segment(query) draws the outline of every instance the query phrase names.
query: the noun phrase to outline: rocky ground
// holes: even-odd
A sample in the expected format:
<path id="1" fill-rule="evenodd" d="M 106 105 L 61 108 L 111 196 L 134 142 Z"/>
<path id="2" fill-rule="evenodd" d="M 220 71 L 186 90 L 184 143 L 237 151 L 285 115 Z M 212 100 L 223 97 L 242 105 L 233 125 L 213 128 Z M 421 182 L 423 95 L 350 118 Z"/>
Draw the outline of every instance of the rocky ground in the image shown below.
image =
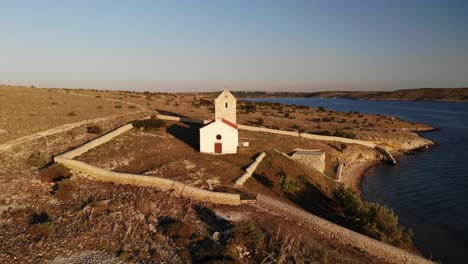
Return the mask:
<path id="1" fill-rule="evenodd" d="M 69 178 L 48 182 L 41 178 L 39 168 L 47 163 L 47 158 L 88 141 L 100 134 L 89 133 L 89 124 L 82 124 L 12 144 L 0 154 L 0 263 L 7 263 L 108 263 L 129 262 L 152 263 L 222 262 L 243 263 L 285 263 L 310 261 L 320 263 L 380 263 L 384 262 L 337 241 L 328 239 L 301 226 L 251 206 L 234 207 L 205 204 L 178 197 L 173 193 L 154 189 L 97 182 L 82 175 L 74 174 Z M 112 104 L 111 118 L 93 122 L 103 133 L 125 123 L 152 113 L 156 109 L 164 113 L 182 114 L 198 118 L 208 118 L 213 115 L 211 106 L 203 100 L 211 100 L 210 95 L 196 94 L 161 94 L 93 91 L 69 91 L 92 97 L 82 108 L 94 109 L 87 114 L 57 119 L 49 123 L 37 122 L 22 118 L 13 121 L 10 117 L 16 114 L 27 116 L 34 106 L 26 104 L 25 108 L 1 108 L 4 123 L 7 131 L 18 131 L 18 137 L 30 135 L 72 122 L 103 116 L 98 107 L 107 103 Z M 241 123 L 300 130 L 318 129 L 316 123 L 320 123 L 321 129 L 333 130 L 342 129 L 343 122 L 305 121 L 309 118 L 323 118 L 329 116 L 344 116 L 357 138 L 384 136 L 390 146 L 403 149 L 403 142 L 416 135 L 409 130 L 430 129 L 423 125 L 394 120 L 392 124 L 388 118 L 364 115 L 361 120 L 358 114 L 347 114 L 311 109 L 272 105 L 258 105 L 254 113 L 241 103 L 239 107 Z M 287 161 L 274 162 L 276 167 L 265 166 L 274 159 L 280 159 L 270 153 L 255 179 L 246 187 L 253 191 L 263 191 L 293 204 L 299 197 L 303 201 L 320 201 L 308 209 L 326 217 L 332 205 L 325 201 L 329 180 L 310 172 L 311 185 L 304 184 L 311 195 L 301 197 L 282 195 L 275 170 L 283 169 L 291 176 L 299 179 L 303 171 L 299 171 Z M 276 146 L 286 152 L 294 145 L 310 144 L 311 149 L 317 144 L 334 158 L 329 162 L 381 159 L 376 152 L 356 146 L 327 143 L 306 143 L 298 139 L 287 141 L 278 136 L 268 135 L 257 138 L 252 134 L 246 133 L 241 136 L 269 150 L 275 142 L 287 142 Z M 27 94 L 27 101 L 34 101 L 46 110 L 40 114 L 44 116 L 72 112 L 75 105 L 60 104 L 60 111 L 52 109 L 52 104 L 43 97 L 55 92 L 40 89 L 38 93 Z M 223 162 L 239 165 L 251 160 L 252 154 L 249 149 L 238 159 L 226 158 Z M 104 98 L 127 101 L 140 106 L 135 108 L 115 108 L 114 103 Z M 172 170 L 169 160 L 166 165 L 144 171 L 149 174 L 159 175 Z M 376 125 L 360 134 L 359 125 L 354 126 L 353 117 L 358 123 L 376 121 Z M 131 164 L 133 157 L 127 157 L 113 164 L 108 160 L 107 166 L 116 167 Z M 385 133 L 391 126 L 407 138 L 402 140 L 391 133 Z M 193 169 L 193 160 L 180 162 L 187 170 Z M 5 144 L 14 139 L 9 133 L 0 143 Z M 9 94 L 2 89 L 0 96 L 7 103 Z M 67 94 L 77 100 L 74 94 Z M 63 91 L 53 90 L 62 95 Z"/>

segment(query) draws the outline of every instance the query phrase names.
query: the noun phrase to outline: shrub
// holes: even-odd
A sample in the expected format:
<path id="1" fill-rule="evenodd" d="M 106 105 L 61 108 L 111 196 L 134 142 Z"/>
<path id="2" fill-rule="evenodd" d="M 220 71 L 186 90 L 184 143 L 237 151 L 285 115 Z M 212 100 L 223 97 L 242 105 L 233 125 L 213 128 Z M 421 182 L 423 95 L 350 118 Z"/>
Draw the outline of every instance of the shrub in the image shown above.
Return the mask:
<path id="1" fill-rule="evenodd" d="M 282 116 L 285 118 L 289 118 L 290 117 L 289 113 L 286 113 Z"/>
<path id="2" fill-rule="evenodd" d="M 251 102 L 246 102 L 240 106 L 240 109 L 244 111 L 246 113 L 255 113 L 257 109 L 255 104 Z"/>
<path id="3" fill-rule="evenodd" d="M 102 132 L 100 127 L 96 125 L 92 126 L 88 126 L 86 129 L 88 133 L 93 134 L 101 134 Z"/>
<path id="4" fill-rule="evenodd" d="M 133 126 L 138 129 L 147 130 L 157 130 L 166 126 L 165 122 L 163 120 L 157 119 L 145 119 L 141 120 L 137 120 L 133 122 L 132 123 Z"/>
<path id="5" fill-rule="evenodd" d="M 359 195 L 353 190 L 341 186 L 332 192 L 332 199 L 343 209 L 344 215 L 352 220 L 351 226 L 357 226 L 360 232 L 361 232 L 368 236 L 393 245 L 396 246 L 407 249 L 412 247 L 412 230 L 406 230 L 399 224 L 399 220 L 394 211 L 382 205 L 368 202 L 363 202 Z"/>
<path id="6" fill-rule="evenodd" d="M 122 108 L 122 105 L 115 105 L 114 107 L 118 109 Z"/>
<path id="7" fill-rule="evenodd" d="M 101 106 L 97 106 L 97 109 L 103 109 L 103 107 Z"/>
<path id="8" fill-rule="evenodd" d="M 283 193 L 283 191 L 289 192 L 293 192 L 297 190 L 298 189 L 298 185 L 297 184 L 291 177 L 287 176 L 285 172 L 283 171 L 279 172 L 280 182 L 281 196 Z"/>
<path id="9" fill-rule="evenodd" d="M 31 225 L 42 223 L 44 223 L 50 221 L 50 219 L 47 213 L 46 212 L 36 213 L 36 212 L 31 215 L 30 216 L 28 220 L 28 224 Z"/>
<path id="10" fill-rule="evenodd" d="M 335 131 L 334 136 L 346 138 L 353 139 L 357 138 L 356 137 L 356 136 L 353 132 L 345 131 Z"/>
<path id="11" fill-rule="evenodd" d="M 320 106 L 316 109 L 320 112 L 323 112 L 327 110 L 322 106 Z"/>
<path id="12" fill-rule="evenodd" d="M 137 107 L 133 105 L 131 105 L 127 107 L 130 109 L 135 109 Z"/>
<path id="13" fill-rule="evenodd" d="M 55 164 L 47 168 L 43 169 L 39 172 L 39 178 L 44 182 L 48 182 L 48 183 L 61 181 L 61 180 L 65 179 L 70 178 L 71 174 L 70 170 L 62 165 L 60 164 Z"/>
<path id="14" fill-rule="evenodd" d="M 34 152 L 29 156 L 27 160 L 27 164 L 34 167 L 41 168 L 45 167 L 46 165 L 52 161 L 51 157 L 46 154 L 47 153 L 39 152 Z"/>
<path id="15" fill-rule="evenodd" d="M 262 124 L 263 126 L 264 122 L 263 118 L 259 118 L 256 120 L 256 124 L 261 126 Z"/>
<path id="16" fill-rule="evenodd" d="M 76 116 L 76 113 L 74 112 L 70 112 L 66 115 L 69 116 Z"/>

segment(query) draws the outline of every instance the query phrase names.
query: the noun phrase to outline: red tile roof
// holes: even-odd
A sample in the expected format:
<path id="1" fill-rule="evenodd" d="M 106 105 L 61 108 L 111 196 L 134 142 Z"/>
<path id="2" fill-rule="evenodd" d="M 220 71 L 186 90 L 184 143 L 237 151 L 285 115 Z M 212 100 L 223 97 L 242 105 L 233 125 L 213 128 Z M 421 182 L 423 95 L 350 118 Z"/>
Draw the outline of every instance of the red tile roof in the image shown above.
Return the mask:
<path id="1" fill-rule="evenodd" d="M 238 126 L 235 124 L 223 118 L 221 118 L 221 121 L 226 124 L 233 128 L 238 129 Z M 217 120 L 212 120 L 212 121 L 204 125 L 202 128 L 206 127 L 210 125 L 216 121 Z"/>
<path id="2" fill-rule="evenodd" d="M 223 118 L 221 118 L 222 122 L 223 122 L 228 125 L 236 129 L 238 128 L 237 125 Z"/>

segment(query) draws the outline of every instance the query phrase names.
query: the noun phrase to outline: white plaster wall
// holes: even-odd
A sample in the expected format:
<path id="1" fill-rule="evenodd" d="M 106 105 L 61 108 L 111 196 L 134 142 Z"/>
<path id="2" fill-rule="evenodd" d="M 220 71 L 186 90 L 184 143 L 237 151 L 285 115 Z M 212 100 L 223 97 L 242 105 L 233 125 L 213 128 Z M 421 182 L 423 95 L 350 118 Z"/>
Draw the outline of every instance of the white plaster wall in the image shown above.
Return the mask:
<path id="1" fill-rule="evenodd" d="M 211 124 L 200 129 L 200 152 L 207 153 L 215 153 L 214 144 L 217 143 L 222 143 L 222 154 L 230 154 L 237 153 L 238 139 L 238 133 L 237 129 L 233 128 L 219 120 L 217 120 Z M 219 133 L 222 137 L 222 140 L 217 140 L 216 137 Z"/>
<path id="2" fill-rule="evenodd" d="M 215 99 L 215 119 L 218 119 L 223 118 L 235 124 L 236 124 L 236 99 L 229 91 L 225 90 Z M 227 102 L 227 106 L 226 108 L 226 104 Z"/>

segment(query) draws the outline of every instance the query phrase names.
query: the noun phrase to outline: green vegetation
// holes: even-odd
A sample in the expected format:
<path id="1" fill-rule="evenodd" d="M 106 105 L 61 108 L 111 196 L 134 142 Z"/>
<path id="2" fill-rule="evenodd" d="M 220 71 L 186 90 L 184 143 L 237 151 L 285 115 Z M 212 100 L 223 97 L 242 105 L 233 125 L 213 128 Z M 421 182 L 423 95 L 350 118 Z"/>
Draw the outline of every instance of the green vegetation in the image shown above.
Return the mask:
<path id="1" fill-rule="evenodd" d="M 281 195 L 283 194 L 283 190 L 284 191 L 291 193 L 299 189 L 299 187 L 298 185 L 291 177 L 287 176 L 285 172 L 284 171 L 280 171 L 278 175 L 280 178 L 280 183 Z"/>
<path id="2" fill-rule="evenodd" d="M 133 126 L 138 129 L 147 130 L 157 130 L 166 126 L 166 124 L 163 120 L 157 119 L 145 119 L 141 120 L 137 120 L 133 122 L 132 123 Z"/>
<path id="3" fill-rule="evenodd" d="M 368 202 L 363 202 L 358 193 L 350 189 L 341 186 L 332 192 L 332 198 L 343 211 L 344 215 L 350 222 L 353 227 L 357 226 L 358 231 L 368 236 L 393 245 L 407 249 L 412 249 L 412 230 L 405 230 L 399 223 L 398 218 L 394 212 L 394 211 L 382 205 Z"/>

